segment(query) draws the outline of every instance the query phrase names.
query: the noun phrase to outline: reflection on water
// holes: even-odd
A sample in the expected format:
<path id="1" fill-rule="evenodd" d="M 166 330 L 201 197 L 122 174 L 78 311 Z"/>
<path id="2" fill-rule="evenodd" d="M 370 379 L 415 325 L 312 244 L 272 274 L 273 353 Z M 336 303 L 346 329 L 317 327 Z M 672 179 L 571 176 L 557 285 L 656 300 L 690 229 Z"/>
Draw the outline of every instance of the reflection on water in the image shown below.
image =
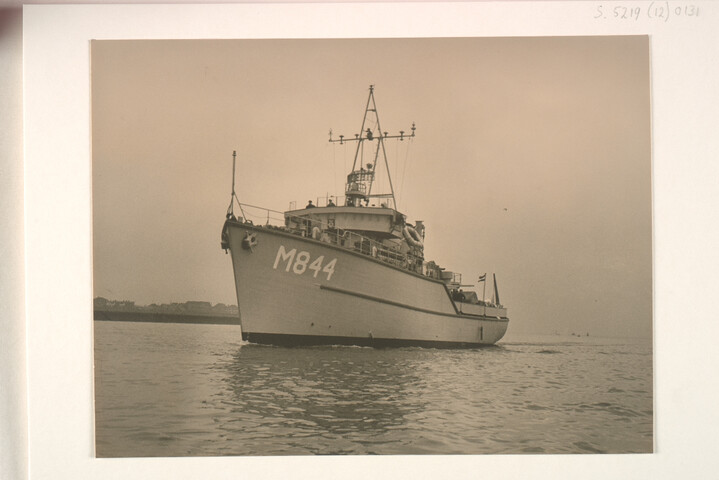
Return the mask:
<path id="1" fill-rule="evenodd" d="M 221 429 L 243 429 L 264 426 L 286 436 L 281 440 L 287 443 L 287 449 L 297 453 L 378 453 L 371 448 L 369 438 L 380 436 L 393 437 L 392 430 L 400 430 L 409 416 L 424 411 L 426 404 L 420 395 L 415 394 L 424 388 L 424 383 L 416 373 L 406 368 L 417 359 L 404 359 L 398 362 L 398 351 L 377 351 L 367 348 L 338 347 L 284 348 L 244 345 L 234 353 L 230 363 L 226 365 L 227 375 L 226 379 L 231 395 L 229 416 L 234 420 Z M 266 453 L 260 450 L 254 454 Z"/>
<path id="2" fill-rule="evenodd" d="M 95 322 L 97 456 L 272 455 L 335 454 L 562 453 L 652 452 L 652 402 L 651 345 L 595 340 L 531 339 L 479 350 L 385 349 L 350 347 L 278 348 L 241 343 L 238 327 L 107 322 Z"/>
<path id="3" fill-rule="evenodd" d="M 281 414 L 283 421 L 322 428 L 330 433 L 344 433 L 363 430 L 383 431 L 403 423 L 403 415 L 422 410 L 423 404 L 419 396 L 404 401 L 410 391 L 422 388 L 422 381 L 414 374 L 405 372 L 405 365 L 393 362 L 386 352 L 370 352 L 365 349 L 336 349 L 323 347 L 314 349 L 282 349 L 247 345 L 236 352 L 228 373 L 228 381 L 237 405 L 249 412 L 266 418 Z"/>

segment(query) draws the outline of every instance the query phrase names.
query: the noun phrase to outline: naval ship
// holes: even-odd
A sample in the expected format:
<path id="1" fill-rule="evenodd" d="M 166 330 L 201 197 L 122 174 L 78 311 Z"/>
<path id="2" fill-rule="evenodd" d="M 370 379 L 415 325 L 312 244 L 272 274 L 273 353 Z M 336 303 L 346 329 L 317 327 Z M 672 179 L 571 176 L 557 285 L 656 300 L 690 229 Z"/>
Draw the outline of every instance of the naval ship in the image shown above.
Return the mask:
<path id="1" fill-rule="evenodd" d="M 460 273 L 450 271 L 425 258 L 424 247 L 426 228 L 422 221 L 411 223 L 397 208 L 385 147 L 387 141 L 412 141 L 417 127 L 391 135 L 381 130 L 374 94 L 374 86 L 370 86 L 360 132 L 352 137 L 329 138 L 332 143 L 356 142 L 353 166 L 347 177 L 344 195 L 311 201 L 302 209 L 291 203 L 288 211 L 280 212 L 240 202 L 235 191 L 235 151 L 233 155 L 232 194 L 221 236 L 221 247 L 231 254 L 243 340 L 253 343 L 290 346 L 303 345 L 353 345 L 379 347 L 412 346 L 443 348 L 467 348 L 494 344 L 502 338 L 508 327 L 507 309 L 500 303 L 495 274 L 491 301 L 480 299 L 476 292 L 465 290 Z M 388 180 L 389 189 L 384 194 L 373 188 L 377 181 L 378 161 Z M 255 224 L 244 212 L 251 209 L 259 209 L 268 221 L 263 225 Z M 485 273 L 477 279 L 485 288 L 487 281 Z M 272 215 L 280 215 L 278 225 L 269 221 Z"/>

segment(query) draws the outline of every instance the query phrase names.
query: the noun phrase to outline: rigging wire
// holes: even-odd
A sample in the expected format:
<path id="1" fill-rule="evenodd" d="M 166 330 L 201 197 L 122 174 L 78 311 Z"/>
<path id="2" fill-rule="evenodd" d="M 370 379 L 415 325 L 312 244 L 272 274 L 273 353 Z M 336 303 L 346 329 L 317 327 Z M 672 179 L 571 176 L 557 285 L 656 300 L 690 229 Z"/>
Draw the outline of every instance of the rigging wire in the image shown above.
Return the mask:
<path id="1" fill-rule="evenodd" d="M 394 165 L 394 175 L 393 175 L 395 179 L 399 179 L 398 174 L 399 154 L 399 142 L 394 142 L 395 144 L 395 152 L 394 156 L 395 160 Z M 401 190 L 397 192 L 399 194 L 396 196 L 401 196 Z M 398 205 L 394 205 L 395 208 L 398 208 Z"/>
<path id="2" fill-rule="evenodd" d="M 347 148 L 347 144 L 344 144 L 343 149 L 342 147 L 343 153 L 343 164 L 344 168 L 343 171 L 345 175 L 348 170 L 348 163 Z M 343 188 L 343 196 L 344 194 L 344 186 Z M 344 185 L 344 180 L 343 183 Z"/>
<path id="3" fill-rule="evenodd" d="M 230 203 L 228 207 L 227 214 L 227 218 L 234 217 L 234 201 L 236 200 L 239 207 L 241 215 L 244 217 L 245 214 L 243 210 L 242 205 L 237 197 L 235 188 L 236 184 L 236 151 L 233 151 L 233 159 L 232 182 L 232 189 Z"/>
<path id="4" fill-rule="evenodd" d="M 332 145 L 333 156 L 332 160 L 333 170 L 334 189 L 335 195 L 337 191 L 337 183 L 336 162 L 336 145 Z"/>
<path id="5" fill-rule="evenodd" d="M 412 138 L 410 138 L 406 149 L 406 154 L 404 163 L 402 176 L 400 186 L 400 191 L 403 193 L 403 185 L 406 174 L 407 165 L 409 161 L 409 152 L 410 146 L 412 142 Z M 399 201 L 398 210 L 399 210 L 401 203 L 403 199 L 403 194 L 402 196 Z"/>

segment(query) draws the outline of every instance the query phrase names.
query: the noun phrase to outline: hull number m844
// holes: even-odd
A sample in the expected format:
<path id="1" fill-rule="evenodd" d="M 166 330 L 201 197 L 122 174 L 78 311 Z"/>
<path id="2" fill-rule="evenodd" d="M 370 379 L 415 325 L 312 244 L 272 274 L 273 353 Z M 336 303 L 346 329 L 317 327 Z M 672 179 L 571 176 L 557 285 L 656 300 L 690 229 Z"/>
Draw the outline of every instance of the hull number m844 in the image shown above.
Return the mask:
<path id="1" fill-rule="evenodd" d="M 322 255 L 312 260 L 310 253 L 306 251 L 298 251 L 294 248 L 288 251 L 283 245 L 280 245 L 274 262 L 273 269 L 283 268 L 287 272 L 292 272 L 296 274 L 301 275 L 308 271 L 313 272 L 313 277 L 317 279 L 318 273 L 322 272 L 327 274 L 327 282 L 332 278 L 337 260 L 336 257 L 323 265 L 325 257 Z"/>

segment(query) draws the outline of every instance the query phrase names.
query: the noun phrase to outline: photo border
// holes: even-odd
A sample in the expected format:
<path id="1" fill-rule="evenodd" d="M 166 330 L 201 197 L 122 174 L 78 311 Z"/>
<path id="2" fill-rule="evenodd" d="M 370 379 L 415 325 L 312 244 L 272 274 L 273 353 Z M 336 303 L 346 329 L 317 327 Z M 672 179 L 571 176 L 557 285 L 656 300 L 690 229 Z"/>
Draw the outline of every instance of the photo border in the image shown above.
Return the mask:
<path id="1" fill-rule="evenodd" d="M 709 437 L 703 438 L 699 426 L 717 424 L 711 396 L 692 395 L 714 372 L 702 352 L 711 351 L 719 328 L 711 319 L 711 302 L 697 298 L 694 272 L 685 273 L 683 261 L 696 269 L 705 259 L 701 250 L 686 250 L 688 239 L 710 251 L 717 232 L 706 228 L 706 219 L 714 217 L 711 178 L 717 178 L 711 154 L 717 151 L 714 118 L 716 111 L 717 47 L 706 41 L 714 37 L 717 7 L 697 1 L 706 16 L 663 21 L 648 16 L 632 20 L 598 17 L 600 2 L 575 2 L 160 5 L 28 5 L 24 7 L 24 103 L 26 302 L 27 336 L 29 468 L 31 478 L 233 478 L 240 476 L 309 478 L 432 477 L 449 474 L 458 479 L 490 474 L 515 477 L 552 478 L 670 478 L 689 474 L 685 466 L 717 461 Z M 526 455 L 166 458 L 94 459 L 92 304 L 92 194 L 90 118 L 90 39 L 311 38 L 521 36 L 564 36 L 568 35 L 649 35 L 651 52 L 653 156 L 655 454 L 627 455 Z M 702 411 L 702 420 L 685 417 L 684 412 Z M 691 330 L 674 319 L 691 318 Z M 688 306 L 685 297 L 698 300 Z M 682 87 L 689 77 L 692 88 Z"/>

